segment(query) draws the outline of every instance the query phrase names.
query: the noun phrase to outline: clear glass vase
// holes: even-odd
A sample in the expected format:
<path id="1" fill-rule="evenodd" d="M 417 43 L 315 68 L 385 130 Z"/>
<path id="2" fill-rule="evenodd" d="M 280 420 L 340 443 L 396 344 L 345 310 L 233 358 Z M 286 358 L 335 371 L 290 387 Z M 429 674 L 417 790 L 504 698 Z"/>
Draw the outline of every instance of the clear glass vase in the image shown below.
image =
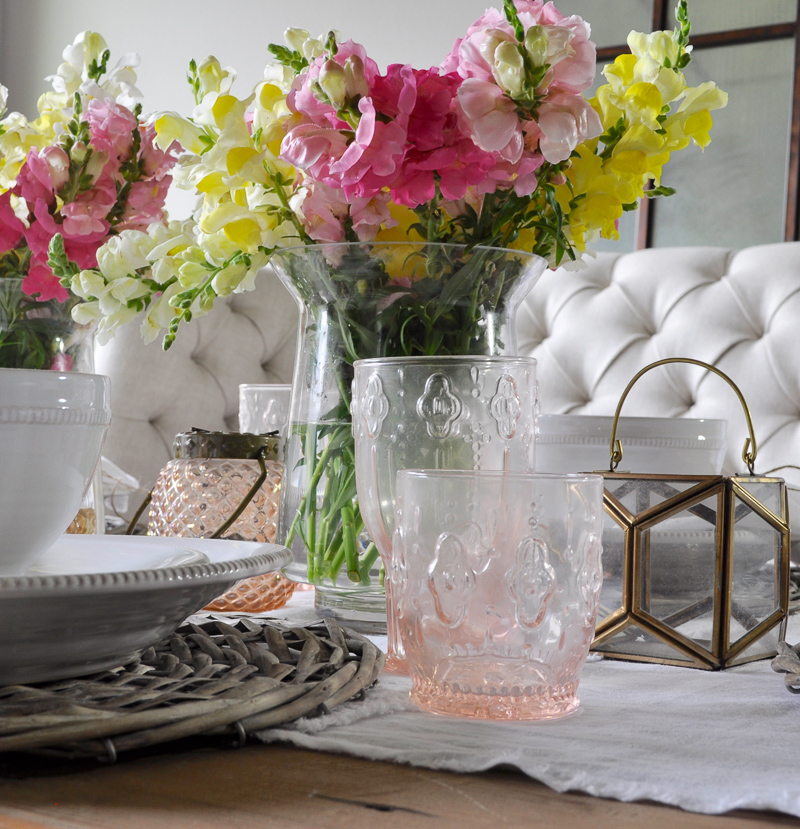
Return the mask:
<path id="1" fill-rule="evenodd" d="M 23 278 L 3 276 L 0 280 L 0 367 L 68 371 L 78 371 L 92 373 L 94 369 L 94 329 L 92 325 L 80 325 L 73 320 L 71 313 L 75 300 L 59 302 L 55 299 L 40 301 L 25 294 L 22 288 Z"/>
<path id="2" fill-rule="evenodd" d="M 295 559 L 286 570 L 290 578 L 315 585 L 317 606 L 352 624 L 374 630 L 385 629 L 385 601 L 381 560 L 364 527 L 356 492 L 354 445 L 351 418 L 351 390 L 354 360 L 373 357 L 468 354 L 483 355 L 512 355 L 516 353 L 514 319 L 519 304 L 547 266 L 543 259 L 520 251 L 476 246 L 411 242 L 407 243 L 336 243 L 297 247 L 276 252 L 270 261 L 300 307 L 300 329 L 295 369 L 278 539 L 292 550 Z"/>

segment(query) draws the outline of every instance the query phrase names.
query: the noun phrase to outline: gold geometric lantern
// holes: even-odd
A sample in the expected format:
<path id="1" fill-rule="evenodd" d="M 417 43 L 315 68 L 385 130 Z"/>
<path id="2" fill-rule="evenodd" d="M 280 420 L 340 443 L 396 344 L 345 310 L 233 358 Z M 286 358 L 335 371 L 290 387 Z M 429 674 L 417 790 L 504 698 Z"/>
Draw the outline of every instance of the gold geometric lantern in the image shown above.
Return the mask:
<path id="1" fill-rule="evenodd" d="M 789 520 L 786 488 L 783 479 L 754 475 L 757 448 L 750 413 L 741 392 L 727 376 L 711 365 L 689 358 L 671 358 L 648 365 L 633 378 L 620 399 L 613 423 L 611 441 L 611 472 L 603 472 L 605 520 L 603 539 L 604 580 L 592 649 L 607 657 L 713 670 L 773 656 L 785 634 L 789 592 Z M 633 384 L 648 370 L 674 361 L 701 366 L 725 379 L 737 394 L 745 412 L 749 433 L 742 455 L 750 475 L 664 475 L 616 473 L 623 449 L 615 435 L 621 407 Z"/>

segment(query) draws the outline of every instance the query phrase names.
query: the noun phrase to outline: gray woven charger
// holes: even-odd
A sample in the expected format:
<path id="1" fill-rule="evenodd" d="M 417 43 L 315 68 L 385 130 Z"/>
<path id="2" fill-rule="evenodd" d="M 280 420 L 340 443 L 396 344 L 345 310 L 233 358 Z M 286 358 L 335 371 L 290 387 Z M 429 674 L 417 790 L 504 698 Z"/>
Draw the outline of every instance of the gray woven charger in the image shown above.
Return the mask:
<path id="1" fill-rule="evenodd" d="M 81 678 L 26 686 L 0 687 L 0 752 L 43 752 L 70 759 L 95 757 L 114 761 L 119 753 L 193 736 L 231 736 L 241 744 L 254 732 L 306 716 L 324 713 L 361 694 L 377 680 L 386 656 L 367 639 L 330 621 L 294 628 L 273 619 L 243 618 L 227 623 L 216 619 L 186 624 L 126 666 Z"/>

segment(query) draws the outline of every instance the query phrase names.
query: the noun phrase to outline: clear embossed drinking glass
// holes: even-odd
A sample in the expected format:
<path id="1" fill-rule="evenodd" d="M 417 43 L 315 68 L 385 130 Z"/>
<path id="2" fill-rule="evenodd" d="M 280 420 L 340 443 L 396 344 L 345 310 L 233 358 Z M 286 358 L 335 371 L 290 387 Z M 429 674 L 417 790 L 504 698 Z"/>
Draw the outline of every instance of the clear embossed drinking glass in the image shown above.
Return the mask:
<path id="1" fill-rule="evenodd" d="M 291 384 L 239 384 L 239 427 L 241 432 L 259 434 L 277 431 L 281 437 L 286 438 L 291 400 L 292 388 Z"/>
<path id="2" fill-rule="evenodd" d="M 465 717 L 508 720 L 558 718 L 578 708 L 577 685 L 592 640 L 602 581 L 601 551 L 603 480 L 600 475 L 526 474 L 478 471 L 402 470 L 397 475 L 396 526 L 392 558 L 391 581 L 397 621 L 412 679 L 412 701 L 429 711 Z"/>
<path id="3" fill-rule="evenodd" d="M 536 362 L 533 358 L 511 357 L 438 356 L 377 358 L 356 361 L 353 390 L 352 418 L 355 441 L 356 478 L 361 514 L 388 570 L 394 529 L 395 481 L 398 470 L 411 468 L 514 471 L 529 472 L 534 471 L 537 399 Z M 405 663 L 392 609 L 391 585 L 386 581 L 388 649 L 387 670 L 405 673 Z"/>

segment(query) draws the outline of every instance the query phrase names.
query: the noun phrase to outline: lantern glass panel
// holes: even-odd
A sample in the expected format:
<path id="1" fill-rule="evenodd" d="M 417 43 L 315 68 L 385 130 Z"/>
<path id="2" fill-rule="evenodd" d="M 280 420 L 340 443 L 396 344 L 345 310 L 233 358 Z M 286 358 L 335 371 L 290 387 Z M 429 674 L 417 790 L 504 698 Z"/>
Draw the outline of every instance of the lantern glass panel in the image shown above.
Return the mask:
<path id="1" fill-rule="evenodd" d="M 638 601 L 641 609 L 710 651 L 712 642 L 715 599 L 717 544 L 716 524 L 720 502 L 719 496 L 715 495 L 694 506 L 643 531 L 639 564 Z"/>
<path id="2" fill-rule="evenodd" d="M 645 657 L 695 665 L 697 660 L 681 652 L 673 645 L 663 641 L 635 624 L 632 624 L 599 645 L 593 645 L 592 650 L 599 653 L 622 654 L 627 658 Z"/>
<path id="3" fill-rule="evenodd" d="M 779 608 L 780 594 L 775 562 L 780 561 L 781 547 L 781 534 L 759 514 L 737 498 L 734 515 L 733 553 L 731 564 L 731 609 L 729 625 L 729 640 L 732 645 L 765 620 Z"/>
<path id="4" fill-rule="evenodd" d="M 606 477 L 605 484 L 607 491 L 632 514 L 637 515 L 672 498 L 696 485 L 699 480 L 668 480 L 641 478 L 632 478 L 617 480 Z"/>
<path id="5" fill-rule="evenodd" d="M 603 582 L 600 597 L 600 604 L 598 612 L 598 622 L 624 606 L 623 597 L 623 589 L 625 566 L 625 538 L 623 528 L 609 515 L 605 513 L 603 531 L 603 552 L 602 556 L 603 572 Z"/>
<path id="6" fill-rule="evenodd" d="M 749 646 L 740 654 L 727 664 L 734 665 L 756 659 L 770 658 L 777 651 L 779 642 L 781 639 L 781 625 L 775 625 L 762 636 Z"/>
<path id="7" fill-rule="evenodd" d="M 780 483 L 776 481 L 761 481 L 757 479 L 741 479 L 737 478 L 737 484 L 745 490 L 757 500 L 775 514 L 776 517 L 785 519 L 787 517 L 782 514 L 782 495 Z"/>

